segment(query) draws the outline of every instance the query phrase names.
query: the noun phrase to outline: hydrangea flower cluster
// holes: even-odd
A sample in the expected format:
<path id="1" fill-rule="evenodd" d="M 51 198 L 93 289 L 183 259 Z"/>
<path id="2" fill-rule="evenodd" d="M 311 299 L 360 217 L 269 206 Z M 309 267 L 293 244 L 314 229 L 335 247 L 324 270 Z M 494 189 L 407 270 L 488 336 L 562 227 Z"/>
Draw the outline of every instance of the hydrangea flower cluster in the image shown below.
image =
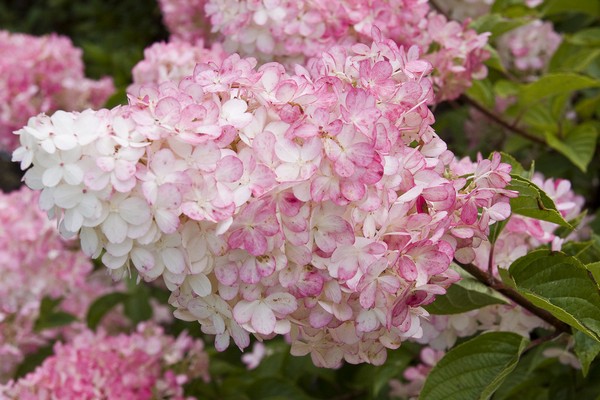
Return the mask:
<path id="1" fill-rule="evenodd" d="M 216 335 L 215 347 L 220 351 L 228 347 L 231 338 L 240 349 L 249 346 L 249 333 L 263 340 L 278 334 L 290 334 L 293 355 L 310 354 L 318 366 L 336 367 L 345 361 L 384 363 L 387 349 L 397 348 L 405 338 L 421 336 L 422 309 L 459 276 L 448 268 L 453 256 L 467 263 L 475 258 L 474 250 L 486 237 L 489 225 L 510 215 L 509 198 L 515 194 L 505 189 L 511 167 L 500 162 L 500 155 L 479 162 L 468 179 L 452 173 L 448 168 L 454 157 L 429 125 L 434 121 L 427 104 L 433 100 L 429 63 L 419 59 L 416 46 L 406 52 L 375 30 L 373 44 L 333 48 L 304 68 L 297 66 L 291 75 L 278 63 L 269 63 L 255 69 L 256 61 L 233 55 L 218 63 L 198 64 L 192 76 L 180 81 L 142 87 L 127 107 L 77 113 L 59 112 L 34 118 L 19 132 L 22 145 L 12 157 L 28 170 L 24 178 L 30 187 L 41 190 L 40 207 L 60 219 L 60 229 L 67 237 L 79 233 L 83 249 L 89 256 L 99 256 L 115 277 L 124 276 L 132 266 L 146 282 L 162 276 L 172 295 L 170 301 L 180 319 L 200 322 L 203 332 Z"/>
<path id="2" fill-rule="evenodd" d="M 463 21 L 473 18 L 479 17 L 489 12 L 494 2 L 493 0 L 450 0 L 438 1 L 432 0 L 435 4 L 435 8 L 441 10 L 445 15 L 454 20 Z M 543 3 L 543 0 L 525 0 L 521 3 L 530 8 L 534 8 Z"/>
<path id="3" fill-rule="evenodd" d="M 435 70 L 433 77 L 438 100 L 454 99 L 469 87 L 472 79 L 485 76 L 487 72 L 482 62 L 490 56 L 483 48 L 487 41 L 487 34 L 479 35 L 474 31 L 431 10 L 427 0 L 361 1 L 351 0 L 317 1 L 313 0 L 293 1 L 273 0 L 261 1 L 213 0 L 189 2 L 178 0 L 161 0 L 161 6 L 168 26 L 175 37 L 195 38 L 199 36 L 197 25 L 205 26 L 204 19 L 210 19 L 212 31 L 221 35 L 226 50 L 259 58 L 262 62 L 276 60 L 286 64 L 303 63 L 308 58 L 317 56 L 334 45 L 350 45 L 354 43 L 369 43 L 373 38 L 371 34 L 373 27 L 377 27 L 387 37 L 406 47 L 418 46 L 424 58 L 432 63 Z M 173 14 L 181 19 L 177 25 L 170 23 Z"/>
<path id="4" fill-rule="evenodd" d="M 0 388 L 0 396 L 4 399 L 34 400 L 73 399 L 89 400 L 100 399 L 121 399 L 144 400 L 159 399 L 184 400 L 183 385 L 191 380 L 200 377 L 208 381 L 208 357 L 204 350 L 203 342 L 183 334 L 176 338 L 166 335 L 160 327 L 142 323 L 134 333 L 109 336 L 102 329 L 95 333 L 86 329 L 67 343 L 55 343 L 54 354 L 48 358 L 35 371 L 16 381 L 12 381 Z"/>
<path id="5" fill-rule="evenodd" d="M 404 376 L 408 383 L 404 384 L 397 381 L 390 382 L 392 393 L 402 398 L 417 397 L 428 373 L 445 351 L 454 346 L 457 339 L 471 336 L 478 332 L 489 331 L 503 331 L 512 332 L 528 337 L 533 330 L 540 327 L 548 327 L 546 323 L 534 315 L 515 304 L 493 305 L 461 314 L 432 316 L 422 324 L 424 335 L 414 341 L 427 345 L 422 351 L 422 364 L 407 370 Z M 558 250 L 562 240 L 555 235 L 556 224 L 517 215 L 512 215 L 506 226 L 495 243 L 493 257 L 494 271 L 496 275 L 499 268 L 507 268 L 517 259 L 542 245 L 551 245 Z M 565 219 L 570 220 L 578 216 L 582 210 L 584 199 L 573 192 L 569 181 L 561 179 L 546 179 L 540 174 L 535 174 L 531 180 L 550 196 Z M 473 263 L 485 271 L 488 267 L 490 248 L 490 242 L 484 242 L 475 250 L 476 257 Z M 573 362 L 575 356 L 563 349 L 554 348 L 544 354 L 548 357 L 561 357 L 562 363 Z M 452 165 L 451 169 L 461 173 L 467 173 L 476 165 L 467 159 L 462 159 Z M 577 240 L 582 233 L 576 231 L 569 239 Z"/>
<path id="6" fill-rule="evenodd" d="M 1 58 L 0 63 L 0 150 L 12 151 L 19 145 L 12 132 L 26 124 L 28 118 L 42 112 L 51 112 L 59 109 L 68 110 L 81 110 L 91 107 L 100 107 L 115 90 L 111 78 L 104 78 L 98 81 L 85 78 L 81 50 L 73 46 L 69 38 L 54 34 L 38 37 L 4 31 L 0 31 L 0 54 L 9 55 Z"/>
<path id="7" fill-rule="evenodd" d="M 41 301 L 46 297 L 56 300 L 63 298 L 57 310 L 69 313 L 80 318 L 84 317 L 88 307 L 94 298 L 109 291 L 110 287 L 100 280 L 88 280 L 92 267 L 88 258 L 82 253 L 71 249 L 74 243 L 65 241 L 59 236 L 55 223 L 51 222 L 37 207 L 39 194 L 26 188 L 7 194 L 0 193 L 0 277 L 0 346 L 0 382 L 4 382 L 13 375 L 14 369 L 25 357 L 47 343 L 49 339 L 55 338 L 59 332 L 55 329 L 39 332 L 34 329 L 35 323 L 40 314 Z M 70 326 L 61 329 L 60 333 L 66 334 L 68 329 L 74 331 L 77 327 Z"/>
<path id="8" fill-rule="evenodd" d="M 535 20 L 527 24 L 506 33 L 498 39 L 497 47 L 499 55 L 506 67 L 517 71 L 525 75 L 531 79 L 537 74 L 543 71 L 562 41 L 561 35 L 555 32 L 551 22 L 545 22 L 541 20 Z"/>
<path id="9" fill-rule="evenodd" d="M 170 41 L 182 41 L 190 43 L 194 43 L 199 39 L 207 38 L 210 33 L 210 25 L 208 20 L 204 11 L 204 6 L 207 0 L 158 0 L 159 5 L 163 16 L 163 22 L 170 33 Z"/>
<path id="10" fill-rule="evenodd" d="M 218 43 L 213 44 L 210 48 L 205 47 L 203 39 L 199 39 L 192 44 L 184 41 L 161 42 L 155 43 L 144 50 L 144 59 L 136 64 L 132 70 L 133 84 L 127 90 L 132 93 L 139 91 L 140 86 L 149 83 L 160 83 L 168 81 L 181 81 L 184 77 L 192 75 L 196 64 L 201 63 L 215 62 L 220 64 L 228 55 Z"/>

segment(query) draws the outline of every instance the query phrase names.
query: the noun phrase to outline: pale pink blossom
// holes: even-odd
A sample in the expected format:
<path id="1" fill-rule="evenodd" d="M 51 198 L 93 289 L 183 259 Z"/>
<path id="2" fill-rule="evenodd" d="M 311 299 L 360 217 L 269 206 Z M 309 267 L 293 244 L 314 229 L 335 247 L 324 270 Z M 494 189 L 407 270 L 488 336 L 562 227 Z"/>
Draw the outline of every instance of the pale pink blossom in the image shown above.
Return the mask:
<path id="1" fill-rule="evenodd" d="M 67 37 L 52 34 L 38 37 L 5 31 L 0 31 L 0 53 L 8 55 L 0 60 L 0 150 L 13 151 L 18 145 L 18 139 L 12 135 L 13 131 L 26 124 L 28 119 L 42 112 L 50 114 L 57 110 L 76 111 L 91 107 L 96 108 L 101 106 L 115 90 L 110 77 L 95 81 L 85 77 L 81 49 L 76 48 Z M 64 149 L 75 147 L 76 142 L 72 136 L 62 135 L 56 144 L 52 138 L 47 138 L 45 145 L 49 148 L 56 145 Z M 85 130 L 77 130 L 85 135 Z M 62 112 L 53 118 L 58 119 Z"/>

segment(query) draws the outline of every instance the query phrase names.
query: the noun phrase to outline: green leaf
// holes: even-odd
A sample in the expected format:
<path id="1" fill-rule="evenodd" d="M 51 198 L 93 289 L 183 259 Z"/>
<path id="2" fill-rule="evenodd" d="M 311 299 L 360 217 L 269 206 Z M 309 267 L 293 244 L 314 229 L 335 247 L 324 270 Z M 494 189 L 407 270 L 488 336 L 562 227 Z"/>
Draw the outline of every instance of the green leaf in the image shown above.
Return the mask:
<path id="1" fill-rule="evenodd" d="M 402 345 L 398 350 L 388 351 L 388 357 L 385 363 L 380 366 L 365 364 L 360 366 L 355 378 L 356 383 L 360 383 L 360 389 L 368 391 L 370 399 L 376 399 L 388 385 L 391 379 L 399 377 L 406 368 L 415 355 L 405 348 L 409 346 Z"/>
<path id="2" fill-rule="evenodd" d="M 600 288 L 600 261 L 597 261 L 597 262 L 586 264 L 586 268 L 592 275 L 599 288 Z"/>
<path id="3" fill-rule="evenodd" d="M 493 109 L 495 105 L 495 97 L 492 85 L 490 81 L 486 79 L 482 80 L 474 80 L 471 87 L 468 90 L 466 94 L 473 99 L 478 103 L 484 106 L 489 109 Z"/>
<path id="4" fill-rule="evenodd" d="M 508 189 L 515 190 L 519 193 L 518 197 L 510 199 L 512 213 L 521 215 L 554 223 L 567 228 L 573 227 L 565 220 L 557 209 L 552 199 L 539 187 L 529 180 L 517 175 L 511 174 L 512 179 Z"/>
<path id="5" fill-rule="evenodd" d="M 248 388 L 247 392 L 252 400 L 274 400 L 278 399 L 297 400 L 312 400 L 313 398 L 307 395 L 297 386 L 290 381 L 282 378 L 271 377 L 259 379 Z"/>
<path id="6" fill-rule="evenodd" d="M 591 240 L 584 242 L 568 242 L 561 247 L 563 252 L 576 258 L 584 264 L 594 263 L 600 259 L 600 236 L 596 235 L 593 235 Z"/>
<path id="7" fill-rule="evenodd" d="M 512 168 L 511 173 L 517 175 L 524 177 L 525 177 L 526 173 L 526 172 L 521 163 L 515 159 L 512 155 L 509 154 L 504 152 L 500 152 L 501 158 L 501 162 L 509 164 Z"/>
<path id="8" fill-rule="evenodd" d="M 450 350 L 437 364 L 430 373 L 420 394 L 419 400 L 456 400 L 489 399 L 505 378 L 516 366 L 521 355 L 529 341 L 523 337 L 514 333 L 502 332 L 491 332 L 482 334 Z"/>
<path id="9" fill-rule="evenodd" d="M 493 13 L 489 14 L 486 14 L 478 18 L 471 22 L 470 28 L 474 29 L 479 33 L 490 32 L 492 37 L 495 38 L 509 31 L 526 24 L 531 21 L 531 18 L 508 18 L 498 14 Z"/>
<path id="10" fill-rule="evenodd" d="M 520 87 L 520 85 L 512 81 L 503 79 L 497 81 L 494 85 L 494 90 L 497 95 L 504 98 L 511 96 L 517 95 Z"/>
<path id="11" fill-rule="evenodd" d="M 490 55 L 490 57 L 484 62 L 486 66 L 501 72 L 506 73 L 506 69 L 502 63 L 501 59 L 496 49 L 494 49 L 491 45 L 487 44 L 484 48 Z"/>
<path id="12" fill-rule="evenodd" d="M 523 86 L 520 91 L 519 102 L 521 106 L 528 106 L 541 100 L 547 97 L 559 94 L 572 92 L 578 90 L 595 87 L 600 87 L 600 81 L 583 75 L 572 73 L 555 73 L 546 75 L 534 82 Z"/>
<path id="13" fill-rule="evenodd" d="M 19 365 L 13 377 L 15 380 L 26 375 L 31 372 L 33 372 L 36 368 L 42 364 L 45 359 L 53 354 L 53 345 L 51 344 L 38 349 L 33 353 L 27 355 L 24 359 Z"/>
<path id="14" fill-rule="evenodd" d="M 440 315 L 457 314 L 469 311 L 493 304 L 507 304 L 507 301 L 498 293 L 482 283 L 472 278 L 464 278 L 449 287 L 446 294 L 441 296 L 437 296 L 435 301 L 431 304 L 425 307 L 428 312 Z"/>
<path id="15" fill-rule="evenodd" d="M 569 12 L 577 12 L 587 14 L 591 16 L 600 16 L 600 2 L 587 0 L 547 0 L 542 9 L 543 16 L 547 16 Z"/>
<path id="16" fill-rule="evenodd" d="M 500 221 L 499 221 L 490 226 L 490 233 L 488 237 L 488 241 L 489 240 L 491 244 L 495 244 L 498 238 L 507 224 L 509 220 L 510 217 L 504 220 Z"/>
<path id="17" fill-rule="evenodd" d="M 546 249 L 542 249 L 531 252 L 527 255 L 516 260 L 509 268 L 509 272 L 513 279 L 519 292 L 535 305 L 549 312 L 560 320 L 580 330 L 600 342 L 600 293 L 595 283 L 591 280 L 585 267 L 578 259 L 561 252 L 552 252 Z"/>
<path id="18" fill-rule="evenodd" d="M 75 316 L 69 313 L 57 309 L 63 299 L 59 298 L 53 299 L 49 297 L 44 297 L 41 302 L 39 315 L 33 326 L 34 331 L 38 332 L 49 329 L 67 325 L 77 320 Z"/>
<path id="19" fill-rule="evenodd" d="M 124 308 L 125 314 L 130 320 L 136 324 L 140 322 L 149 320 L 153 316 L 153 311 L 149 301 L 150 299 L 149 295 L 145 292 L 139 292 L 131 295 L 125 300 L 124 304 Z"/>
<path id="20" fill-rule="evenodd" d="M 594 360 L 600 353 L 600 343 L 592 339 L 587 335 L 580 331 L 576 331 L 574 335 L 575 344 L 574 349 L 576 355 L 581 363 L 583 375 L 585 376 L 588 374 L 590 365 Z"/>
<path id="21" fill-rule="evenodd" d="M 594 27 L 592 28 L 584 29 L 577 32 L 570 36 L 567 36 L 566 39 L 570 43 L 581 46 L 594 47 L 600 46 L 600 27 Z"/>
<path id="22" fill-rule="evenodd" d="M 536 369 L 541 365 L 547 362 L 548 358 L 543 355 L 543 351 L 548 347 L 548 343 L 536 346 L 524 354 L 521 358 L 517 366 L 507 377 L 494 395 L 494 400 L 521 399 L 532 399 L 528 396 L 523 396 L 523 392 L 531 390 L 535 386 L 541 385 L 545 386 L 547 378 L 545 374 L 540 383 L 540 374 L 536 373 Z M 551 379 L 548 373 L 548 379 Z"/>
<path id="23" fill-rule="evenodd" d="M 87 324 L 90 329 L 95 329 L 98 325 L 103 317 L 113 308 L 117 305 L 126 301 L 129 297 L 128 293 L 117 292 L 113 292 L 98 298 L 92 303 L 87 313 L 86 318 Z"/>
<path id="24" fill-rule="evenodd" d="M 565 156 L 582 171 L 586 172 L 588 166 L 594 155 L 596 148 L 597 135 L 598 133 L 595 126 L 591 124 L 582 124 L 577 126 L 567 134 L 563 141 L 552 134 L 546 134 L 546 140 L 549 146 L 558 151 Z"/>
<path id="25" fill-rule="evenodd" d="M 59 311 L 48 314 L 40 314 L 40 317 L 36 321 L 34 325 L 34 331 L 39 332 L 48 329 L 55 328 L 67 325 L 75 321 L 77 321 L 77 317 L 71 314 L 66 312 Z"/>
<path id="26" fill-rule="evenodd" d="M 554 232 L 555 235 L 561 237 L 561 238 L 565 238 L 570 235 L 573 231 L 577 230 L 577 229 L 583 220 L 587 215 L 587 210 L 585 210 L 582 212 L 576 217 L 568 221 L 571 226 L 573 227 L 572 229 L 564 227 L 558 227 Z"/>

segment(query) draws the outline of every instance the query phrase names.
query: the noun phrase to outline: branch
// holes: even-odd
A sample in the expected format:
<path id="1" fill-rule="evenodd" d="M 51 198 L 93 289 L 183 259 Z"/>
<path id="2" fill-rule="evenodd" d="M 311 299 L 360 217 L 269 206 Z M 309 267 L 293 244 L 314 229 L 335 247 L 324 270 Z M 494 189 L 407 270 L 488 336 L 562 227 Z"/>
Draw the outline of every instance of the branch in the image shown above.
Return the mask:
<path id="1" fill-rule="evenodd" d="M 536 136 L 531 134 L 523 129 L 516 126 L 507 122 L 500 116 L 484 107 L 480 104 L 471 98 L 466 95 L 462 95 L 460 99 L 473 107 L 497 124 L 531 141 L 541 144 L 547 143 L 542 139 Z"/>
<path id="2" fill-rule="evenodd" d="M 514 289 L 506 285 L 501 281 L 497 279 L 492 275 L 486 273 L 473 264 L 461 264 L 454 259 L 455 263 L 481 282 L 494 289 L 522 307 L 551 325 L 556 329 L 556 333 L 570 332 L 570 328 L 569 325 L 559 320 L 547 311 L 536 306 Z"/>

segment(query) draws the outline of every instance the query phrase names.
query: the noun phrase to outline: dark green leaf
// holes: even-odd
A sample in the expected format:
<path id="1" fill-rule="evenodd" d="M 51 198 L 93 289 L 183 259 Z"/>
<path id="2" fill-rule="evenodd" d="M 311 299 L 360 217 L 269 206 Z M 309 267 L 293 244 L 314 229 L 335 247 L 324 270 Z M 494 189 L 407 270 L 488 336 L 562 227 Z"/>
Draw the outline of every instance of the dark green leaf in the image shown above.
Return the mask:
<path id="1" fill-rule="evenodd" d="M 35 353 L 28 354 L 18 367 L 13 378 L 17 379 L 24 376 L 33 371 L 42 364 L 45 359 L 53 354 L 53 345 L 49 345 L 38 349 Z"/>
<path id="2" fill-rule="evenodd" d="M 34 330 L 38 332 L 49 329 L 67 325 L 77 320 L 75 316 L 69 313 L 57 309 L 63 299 L 59 298 L 54 299 L 49 297 L 44 297 L 41 302 L 40 307 L 40 311 L 37 319 L 34 324 Z"/>
<path id="3" fill-rule="evenodd" d="M 569 255 L 573 256 L 584 264 L 590 264 L 600 260 L 600 236 L 597 235 L 593 235 L 591 240 L 584 242 L 569 242 L 562 246 L 562 251 Z"/>
<path id="4" fill-rule="evenodd" d="M 493 14 L 486 14 L 478 18 L 471 22 L 470 27 L 480 33 L 490 32 L 493 39 L 509 31 L 519 27 L 531 21 L 531 18 L 507 18 L 501 15 L 492 13 Z"/>
<path id="5" fill-rule="evenodd" d="M 599 288 L 600 288 L 600 261 L 592 263 L 586 264 L 586 268 L 592 275 Z"/>
<path id="6" fill-rule="evenodd" d="M 150 298 L 146 291 L 141 291 L 132 294 L 125 300 L 124 304 L 124 308 L 125 314 L 130 320 L 136 324 L 140 322 L 148 320 L 152 317 L 153 313 L 152 308 L 150 304 Z"/>
<path id="7" fill-rule="evenodd" d="M 93 302 L 88 310 L 86 318 L 87 324 L 90 329 L 95 329 L 98 325 L 105 314 L 106 314 L 117 305 L 120 303 L 122 303 L 130 297 L 127 293 L 118 292 L 114 292 L 100 297 Z"/>
<path id="8" fill-rule="evenodd" d="M 526 172 L 521 163 L 515 159 L 512 155 L 509 154 L 504 152 L 500 152 L 501 156 L 501 161 L 510 165 L 511 165 L 512 169 L 511 173 L 517 175 L 524 177 L 525 177 Z"/>
<path id="9" fill-rule="evenodd" d="M 538 345 L 524 354 L 521 358 L 517 366 L 508 376 L 494 395 L 494 400 L 521 399 L 530 399 L 531 394 L 530 390 L 538 386 L 547 386 L 547 381 L 546 374 L 542 375 L 535 370 L 545 363 L 548 363 L 548 358 L 543 355 L 543 351 L 549 346 L 545 345 Z"/>
<path id="10" fill-rule="evenodd" d="M 544 16 L 553 15 L 568 12 L 577 12 L 594 16 L 600 16 L 600 2 L 592 0 L 547 0 L 542 8 L 542 12 Z"/>
<path id="11" fill-rule="evenodd" d="M 574 335 L 575 344 L 574 349 L 576 355 L 581 363 L 583 375 L 585 376 L 588 374 L 590 365 L 594 360 L 600 353 L 600 342 L 595 341 L 585 334 L 580 331 L 576 331 Z"/>
<path id="12" fill-rule="evenodd" d="M 506 300 L 494 290 L 472 278 L 464 278 L 449 287 L 446 294 L 441 296 L 437 296 L 435 301 L 431 304 L 425 307 L 427 311 L 433 314 L 445 315 L 450 314 L 457 314 L 469 311 L 493 304 L 507 304 Z"/>
<path id="13" fill-rule="evenodd" d="M 380 395 L 391 379 L 400 377 L 405 369 L 413 358 L 414 354 L 403 345 L 399 349 L 388 351 L 388 357 L 386 361 L 382 366 L 366 365 L 361 365 L 358 373 L 356 377 L 356 383 L 360 383 L 358 387 L 363 388 L 367 391 L 371 399 L 376 399 Z"/>
<path id="14" fill-rule="evenodd" d="M 519 102 L 522 106 L 528 106 L 539 101 L 544 98 L 555 95 L 593 87 L 600 87 L 600 81 L 583 75 L 572 73 L 557 73 L 553 74 L 547 74 L 536 81 L 522 87 L 520 91 Z"/>
<path id="15" fill-rule="evenodd" d="M 568 221 L 569 223 L 573 228 L 568 228 L 560 226 L 554 232 L 555 235 L 561 237 L 561 238 L 565 238 L 568 236 L 577 229 L 587 214 L 587 210 L 585 210 L 582 212 L 576 217 L 571 220 Z"/>
<path id="16" fill-rule="evenodd" d="M 427 379 L 419 397 L 420 400 L 456 400 L 489 399 L 505 378 L 517 365 L 520 355 L 528 344 L 528 340 L 517 334 L 505 332 L 494 332 L 482 334 L 450 350 L 437 364 L 432 370 Z"/>
<path id="17" fill-rule="evenodd" d="M 594 27 L 592 28 L 584 29 L 566 37 L 566 40 L 572 43 L 580 46 L 595 47 L 600 46 L 600 27 Z"/>
<path id="18" fill-rule="evenodd" d="M 493 109 L 495 105 L 495 96 L 491 82 L 486 79 L 484 80 L 474 80 L 471 86 L 468 90 L 466 94 L 472 99 L 483 106 L 489 109 Z"/>
<path id="19" fill-rule="evenodd" d="M 67 325 L 75 321 L 77 321 L 77 317 L 71 314 L 66 312 L 59 311 L 46 314 L 40 314 L 34 325 L 34 330 L 38 332 L 42 331 L 46 329 L 56 328 L 62 326 Z"/>
<path id="20" fill-rule="evenodd" d="M 495 244 L 499 236 L 502 232 L 504 228 L 507 224 L 509 220 L 510 219 L 504 219 L 506 220 L 499 221 L 490 226 L 490 233 L 488 239 L 489 240 L 491 244 Z"/>
<path id="21" fill-rule="evenodd" d="M 591 124 L 582 124 L 577 126 L 566 135 L 564 139 L 560 139 L 555 135 L 548 133 L 546 135 L 546 140 L 549 146 L 550 146 L 565 156 L 582 171 L 586 172 L 588 165 L 592 159 L 596 150 L 597 132 L 595 126 Z"/>
<path id="22" fill-rule="evenodd" d="M 517 175 L 511 174 L 512 180 L 508 188 L 519 192 L 519 196 L 510 200 L 511 209 L 513 213 L 533 218 L 555 223 L 562 226 L 572 229 L 572 226 L 565 220 L 557 209 L 552 199 L 539 187 L 529 180 Z"/>
<path id="23" fill-rule="evenodd" d="M 290 381 L 282 378 L 269 377 L 260 379 L 253 383 L 248 389 L 248 394 L 252 400 L 273 400 L 277 399 L 298 400 L 312 400 L 313 398 L 307 395 L 297 386 Z"/>
<path id="24" fill-rule="evenodd" d="M 509 269 L 511 275 L 519 292 L 535 305 L 549 312 L 562 321 L 585 333 L 600 342 L 600 294 L 596 285 L 590 278 L 584 265 L 574 257 L 561 252 L 552 252 L 545 249 L 540 249 L 532 252 L 514 262 Z"/>

